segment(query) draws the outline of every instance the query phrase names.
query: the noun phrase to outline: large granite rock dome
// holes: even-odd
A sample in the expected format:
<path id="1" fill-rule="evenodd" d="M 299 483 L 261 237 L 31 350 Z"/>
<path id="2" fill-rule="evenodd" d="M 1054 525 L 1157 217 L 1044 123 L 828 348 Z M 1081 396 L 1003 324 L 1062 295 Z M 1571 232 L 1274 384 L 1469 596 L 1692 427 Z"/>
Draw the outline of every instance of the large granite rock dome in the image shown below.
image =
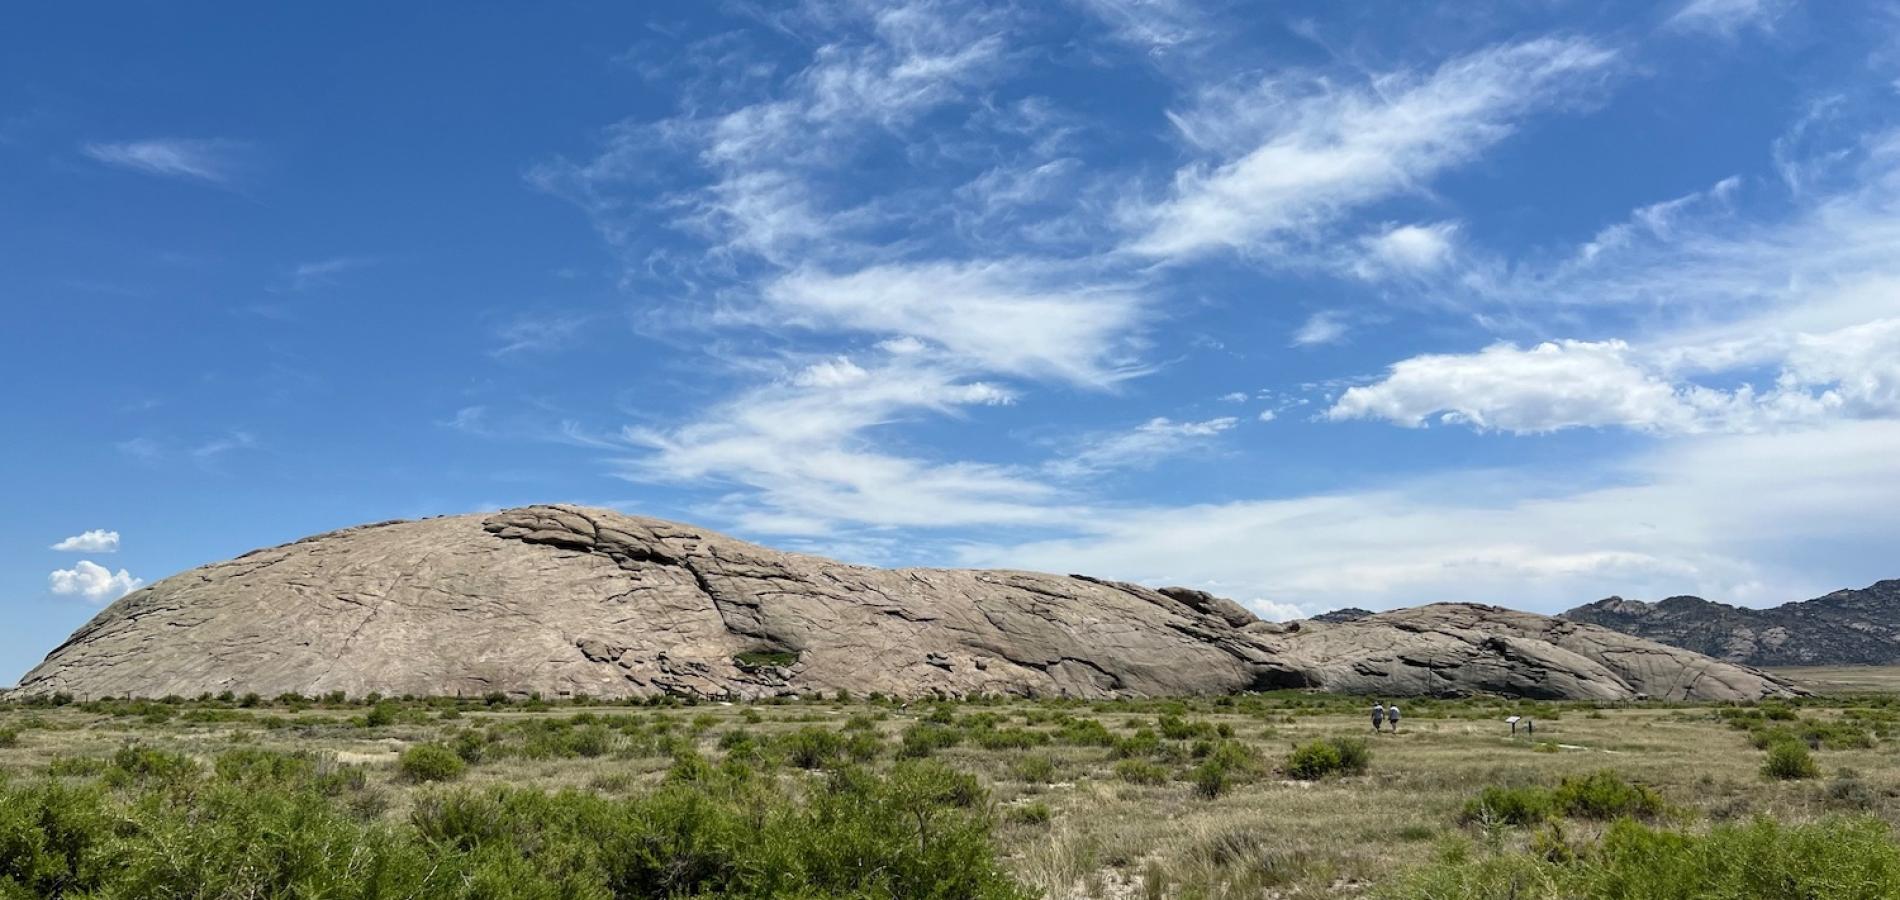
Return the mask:
<path id="1" fill-rule="evenodd" d="M 749 698 L 811 691 L 959 696 L 983 693 L 1088 697 L 1201 694 L 1297 686 L 1398 696 L 1498 692 L 1540 697 L 1748 700 L 1790 692 L 1788 685 L 1760 672 L 1587 625 L 1486 607 L 1441 605 L 1332 623 L 1262 623 L 1237 604 L 1199 592 L 1019 571 L 870 568 L 772 550 L 681 524 L 574 506 L 539 506 L 496 513 L 366 525 L 325 534 L 188 571 L 128 595 L 99 614 L 22 679 L 17 694 L 67 692 L 81 697 L 191 695 L 208 692 L 472 695 L 490 692 L 627 697 L 666 693 Z"/>

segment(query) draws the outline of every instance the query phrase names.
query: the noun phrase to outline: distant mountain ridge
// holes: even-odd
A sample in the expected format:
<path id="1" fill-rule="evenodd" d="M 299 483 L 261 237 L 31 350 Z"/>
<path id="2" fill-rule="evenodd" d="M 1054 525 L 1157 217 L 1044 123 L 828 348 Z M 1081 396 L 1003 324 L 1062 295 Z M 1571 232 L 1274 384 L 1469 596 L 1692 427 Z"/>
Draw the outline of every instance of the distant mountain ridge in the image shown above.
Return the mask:
<path id="1" fill-rule="evenodd" d="M 1564 612 L 1561 617 L 1596 625 L 1725 660 L 1752 666 L 1862 665 L 1900 665 L 1900 579 L 1888 579 L 1858 590 L 1840 590 L 1817 598 L 1764 609 L 1743 608 L 1690 596 L 1676 596 L 1652 604 L 1612 597 Z"/>

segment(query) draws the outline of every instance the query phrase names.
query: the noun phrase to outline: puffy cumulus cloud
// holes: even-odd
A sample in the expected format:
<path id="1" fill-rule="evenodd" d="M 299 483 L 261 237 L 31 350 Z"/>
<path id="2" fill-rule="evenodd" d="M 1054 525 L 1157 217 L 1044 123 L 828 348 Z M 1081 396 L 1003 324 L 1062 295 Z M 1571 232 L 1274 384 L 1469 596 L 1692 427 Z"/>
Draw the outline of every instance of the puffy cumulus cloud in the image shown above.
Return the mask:
<path id="1" fill-rule="evenodd" d="M 79 596 L 90 602 L 99 603 L 114 600 L 138 588 L 144 582 L 121 567 L 116 573 L 88 560 L 81 560 L 71 569 L 56 570 L 48 575 L 49 588 L 53 594 Z"/>
<path id="2" fill-rule="evenodd" d="M 1178 171 L 1169 197 L 1154 205 L 1130 210 L 1130 220 L 1139 233 L 1129 247 L 1138 254 L 1154 257 L 1184 257 L 1215 250 L 1260 248 L 1287 234 L 1317 230 L 1380 198 L 1412 189 L 1511 135 L 1524 116 L 1573 101 L 1585 86 L 1601 78 L 1616 54 L 1586 40 L 1546 38 L 1491 48 L 1451 60 L 1427 75 L 1402 72 L 1383 74 L 1361 89 L 1347 89 L 1317 77 L 1302 85 L 1283 77 L 1269 79 L 1249 93 L 1219 93 L 1175 120 L 1196 144 L 1211 148 L 1246 148 L 1236 157 Z"/>
<path id="3" fill-rule="evenodd" d="M 1558 341 L 1524 349 L 1508 343 L 1496 344 L 1474 354 L 1425 355 L 1398 362 L 1380 382 L 1348 389 L 1325 414 L 1331 420 L 1379 418 L 1415 428 L 1433 418 L 1489 431 L 1544 432 L 1579 426 L 1615 426 L 1671 430 L 1684 428 L 1692 418 L 1674 386 L 1630 361 L 1630 347 L 1622 342 Z"/>
<path id="4" fill-rule="evenodd" d="M 1197 421 L 1174 421 L 1165 417 L 1153 418 L 1128 431 L 1105 436 L 1048 465 L 1048 470 L 1061 477 L 1074 478 L 1116 469 L 1146 467 L 1198 445 L 1231 429 L 1238 423 L 1238 418 L 1229 416 Z"/>
<path id="5" fill-rule="evenodd" d="M 1275 622 L 1306 618 L 1308 614 L 1301 605 L 1257 598 L 1244 601 L 1244 605 L 1264 619 Z"/>
<path id="6" fill-rule="evenodd" d="M 52 550 L 74 552 L 114 553 L 120 548 L 120 534 L 115 531 L 96 529 L 86 531 L 78 535 L 68 537 L 51 546 Z"/>
<path id="7" fill-rule="evenodd" d="M 1620 427 L 1666 434 L 1755 431 L 1812 425 L 1833 418 L 1900 418 L 1900 318 L 1875 320 L 1819 334 L 1764 332 L 1738 344 L 1735 340 L 1701 345 L 1667 338 L 1651 349 L 1638 348 L 1621 341 L 1554 341 L 1524 349 L 1504 342 L 1472 354 L 1427 354 L 1395 363 L 1382 380 L 1348 389 L 1324 415 L 1333 420 L 1376 418 L 1415 428 L 1433 420 L 1489 431 L 1539 433 L 1577 427 Z M 1699 366 L 1724 373 L 1767 362 L 1779 369 L 1769 385 L 1715 389 L 1679 377 L 1683 370 Z"/>

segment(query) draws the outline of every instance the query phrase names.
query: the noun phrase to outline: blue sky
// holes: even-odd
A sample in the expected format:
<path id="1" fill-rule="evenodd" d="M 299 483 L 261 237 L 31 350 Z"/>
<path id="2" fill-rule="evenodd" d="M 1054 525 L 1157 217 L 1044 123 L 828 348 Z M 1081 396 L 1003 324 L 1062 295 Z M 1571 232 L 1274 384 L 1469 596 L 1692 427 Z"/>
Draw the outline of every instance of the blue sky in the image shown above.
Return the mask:
<path id="1" fill-rule="evenodd" d="M 1205 587 L 1275 616 L 1464 599 L 1550 612 L 1614 593 L 1651 600 L 1679 592 L 1762 606 L 1900 573 L 1900 19 L 1889 6 L 1722 0 L 1659 4 L 1371 4 L 1100 0 L 1029 3 L 789 3 L 345 5 L 52 4 L 16 11 L 0 38 L 0 366 L 5 366 L 0 683 L 11 679 L 124 590 L 246 550 L 360 522 L 567 500 L 694 522 L 766 543 L 878 564 L 1019 566 Z"/>

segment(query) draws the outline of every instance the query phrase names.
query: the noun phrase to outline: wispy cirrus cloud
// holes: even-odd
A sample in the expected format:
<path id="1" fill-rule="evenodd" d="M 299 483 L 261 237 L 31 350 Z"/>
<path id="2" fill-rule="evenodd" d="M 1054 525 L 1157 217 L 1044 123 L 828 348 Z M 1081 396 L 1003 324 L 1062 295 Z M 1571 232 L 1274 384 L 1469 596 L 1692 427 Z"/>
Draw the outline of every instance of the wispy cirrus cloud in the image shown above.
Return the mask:
<path id="1" fill-rule="evenodd" d="M 1665 27 L 1673 30 L 1711 34 L 1732 38 L 1741 31 L 1752 29 L 1772 33 L 1777 21 L 1795 5 L 1787 0 L 1687 0 L 1665 21 Z"/>
<path id="2" fill-rule="evenodd" d="M 1262 251 L 1290 237 L 1310 236 L 1352 210 L 1398 192 L 1417 190 L 1447 168 L 1470 161 L 1517 130 L 1520 120 L 1533 113 L 1578 103 L 1615 70 L 1616 52 L 1584 39 L 1544 38 L 1491 48 L 1456 58 L 1425 74 L 1402 71 L 1382 74 L 1363 87 L 1347 88 L 1321 78 L 1268 77 L 1250 91 L 1212 93 L 1196 108 L 1175 115 L 1187 139 L 1220 155 L 1178 171 L 1165 199 L 1128 209 L 1129 225 L 1137 231 L 1128 249 L 1147 257 L 1184 258 L 1219 250 Z"/>
<path id="3" fill-rule="evenodd" d="M 773 281 L 765 289 L 765 301 L 790 322 L 911 339 L 937 346 L 973 370 L 1102 387 L 1140 372 L 1134 337 L 1142 316 L 1143 295 L 1130 283 L 1092 281 L 1088 272 L 1037 260 L 1016 259 L 963 262 L 898 263 L 869 267 L 841 275 L 799 269 Z"/>
<path id="4" fill-rule="evenodd" d="M 1201 447 L 1238 424 L 1238 417 L 1227 416 L 1197 421 L 1176 421 L 1166 417 L 1154 417 L 1129 430 L 1098 437 L 1048 463 L 1045 468 L 1056 476 L 1071 479 L 1091 476 L 1114 470 L 1150 467 L 1164 459 Z"/>
<path id="5" fill-rule="evenodd" d="M 80 145 L 82 153 L 100 163 L 151 175 L 202 182 L 218 186 L 229 186 L 248 171 L 252 147 L 246 142 L 227 139 L 152 138 L 117 142 L 93 142 Z"/>
<path id="6" fill-rule="evenodd" d="M 566 348 L 579 340 L 588 324 L 595 320 L 594 316 L 578 313 L 559 313 L 555 314 L 522 314 L 506 320 L 494 328 L 494 336 L 498 343 L 489 353 L 492 357 L 500 358 L 554 352 Z"/>
<path id="7" fill-rule="evenodd" d="M 306 290 L 311 288 L 335 283 L 342 274 L 376 265 L 379 260 L 366 256 L 336 256 L 297 264 L 290 270 L 288 284 L 291 290 Z"/>
<path id="8" fill-rule="evenodd" d="M 767 385 L 748 390 L 696 420 L 674 428 L 629 428 L 624 440 L 649 453 L 622 461 L 620 474 L 636 481 L 677 482 L 713 481 L 743 487 L 720 511 L 750 529 L 775 533 L 822 533 L 844 523 L 882 527 L 993 524 L 1048 524 L 1064 517 L 1056 490 L 1006 466 L 934 459 L 879 449 L 878 431 L 922 414 L 957 416 L 969 408 L 1010 403 L 1014 395 L 1000 385 L 957 375 L 914 347 L 896 346 L 882 351 L 863 363 L 847 358 L 818 359 Z"/>

